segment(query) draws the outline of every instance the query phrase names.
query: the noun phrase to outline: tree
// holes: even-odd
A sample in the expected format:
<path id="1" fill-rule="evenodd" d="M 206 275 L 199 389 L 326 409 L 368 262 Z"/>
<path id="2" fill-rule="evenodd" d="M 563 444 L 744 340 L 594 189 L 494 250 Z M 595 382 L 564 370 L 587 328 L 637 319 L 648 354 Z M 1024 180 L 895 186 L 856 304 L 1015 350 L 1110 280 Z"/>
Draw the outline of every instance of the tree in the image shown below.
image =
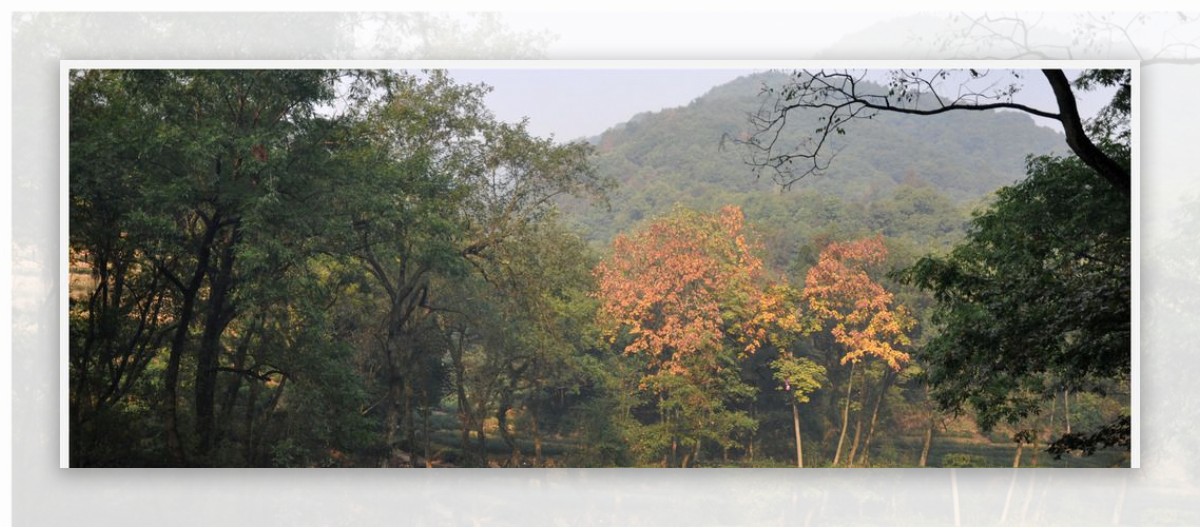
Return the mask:
<path id="1" fill-rule="evenodd" d="M 1128 198 L 1132 186 L 1129 163 L 1101 146 L 1106 136 L 1097 124 L 1114 124 L 1128 117 L 1131 92 L 1131 72 L 1127 70 L 1089 70 L 1077 79 L 1073 87 L 1061 69 L 1047 69 L 1040 71 L 1054 94 L 1057 111 L 1041 109 L 1014 101 L 1023 75 L 1020 71 L 1011 71 L 1012 82 L 994 88 L 999 82 L 991 74 L 973 69 L 925 71 L 900 69 L 889 72 L 883 86 L 874 83 L 871 71 L 836 70 L 798 71 L 786 87 L 765 89 L 768 101 L 750 118 L 756 134 L 746 139 L 733 139 L 749 147 L 748 161 L 757 171 L 768 170 L 779 183 L 788 186 L 806 175 L 824 173 L 836 152 L 830 153 L 834 137 L 845 134 L 852 121 L 872 118 L 881 113 L 891 113 L 926 116 L 958 111 L 1015 110 L 1061 122 L 1069 148 L 1103 180 Z M 1098 86 L 1115 86 L 1117 91 L 1107 113 L 1089 125 L 1079 113 L 1075 99 L 1077 89 L 1090 89 Z M 794 149 L 780 143 L 781 133 L 797 120 L 804 126 L 813 126 L 815 132 Z M 983 80 L 986 86 L 978 89 L 971 81 Z M 956 89 L 945 84 L 959 84 Z"/>
<path id="2" fill-rule="evenodd" d="M 826 371 L 824 367 L 807 358 L 783 354 L 770 364 L 775 371 L 775 379 L 784 385 L 780 388 L 789 393 L 791 405 L 796 448 L 797 467 L 803 468 L 803 453 L 798 405 L 809 402 L 809 394 L 821 388 Z"/>
<path id="3" fill-rule="evenodd" d="M 582 143 L 558 145 L 549 140 L 530 136 L 523 125 L 497 122 L 483 104 L 484 86 L 457 85 L 444 71 L 433 71 L 425 78 L 409 75 L 389 75 L 381 79 L 385 93 L 354 130 L 358 148 L 350 160 L 354 176 L 340 193 L 339 252 L 357 261 L 385 292 L 384 309 L 387 318 L 380 329 L 381 361 L 385 369 L 384 444 L 394 450 L 397 431 L 405 432 L 408 449 L 415 449 L 416 413 L 414 383 L 424 375 L 417 367 L 427 362 L 412 345 L 418 341 L 417 334 L 435 326 L 429 319 L 439 306 L 439 294 L 431 287 L 435 277 L 459 279 L 472 272 L 483 273 L 485 282 L 500 279 L 487 276 L 496 249 L 548 214 L 556 196 L 568 194 L 602 194 L 605 186 L 586 163 L 590 148 Z"/>
<path id="4" fill-rule="evenodd" d="M 69 340 L 71 459 L 72 466 L 103 464 L 112 453 L 101 439 L 136 428 L 121 419 L 131 414 L 124 409 L 140 404 L 138 385 L 170 333 L 171 326 L 160 315 L 174 311 L 169 283 L 143 260 L 141 242 L 154 235 L 153 223 L 133 211 L 144 198 L 142 174 L 127 170 L 130 160 L 138 158 L 142 142 L 114 142 L 116 135 L 142 137 L 142 123 L 137 120 L 136 106 L 125 93 L 127 89 L 118 77 L 97 72 L 73 73 L 70 95 L 71 118 L 70 125 L 70 260 L 72 283 L 69 312 L 70 324 Z"/>
<path id="5" fill-rule="evenodd" d="M 940 330 L 921 351 L 935 397 L 944 409 L 960 410 L 967 406 L 976 411 L 980 424 L 986 428 L 1002 421 L 1012 423 L 1037 412 L 1042 401 L 1065 389 L 1073 392 L 1099 389 L 1107 381 L 1127 382 L 1130 374 L 1131 275 L 1130 260 L 1130 218 L 1127 198 L 1111 186 L 1096 184 L 1093 170 L 1077 158 L 1042 157 L 1029 160 L 1027 180 L 997 192 L 997 201 L 974 218 L 968 239 L 945 256 L 925 256 L 900 274 L 901 279 L 931 291 L 938 302 L 933 320 Z"/>
<path id="6" fill-rule="evenodd" d="M 480 273 L 437 288 L 446 292 L 438 301 L 439 324 L 451 330 L 448 340 L 464 349 L 450 352 L 453 367 L 464 437 L 473 431 L 480 437 L 484 417 L 495 416 L 499 434 L 511 451 L 505 465 L 524 465 L 517 435 L 526 434 L 533 440 L 533 465 L 543 464 L 543 442 L 546 426 L 556 424 L 555 420 L 546 420 L 545 407 L 554 406 L 565 414 L 569 412 L 547 395 L 566 392 L 576 393 L 591 382 L 586 352 L 598 346 L 600 339 L 594 327 L 596 301 L 590 295 L 593 285 L 588 249 L 577 236 L 562 229 L 553 215 L 527 226 L 512 238 L 494 247 L 489 258 L 478 263 Z"/>
<path id="7" fill-rule="evenodd" d="M 112 463 L 201 465 L 320 464 L 330 449 L 361 444 L 365 421 L 376 419 L 389 460 L 401 446 L 416 451 L 418 430 L 427 447 L 429 412 L 449 385 L 444 356 L 455 347 L 433 316 L 449 304 L 438 288 L 456 280 L 529 301 L 541 294 L 500 287 L 517 281 L 515 267 L 496 264 L 555 224 L 554 199 L 562 194 L 602 195 L 607 185 L 590 168 L 586 143 L 560 144 L 530 135 L 523 124 L 499 123 L 482 104 L 485 87 L 455 85 L 443 71 L 419 75 L 384 71 L 266 70 L 92 70 L 71 72 L 71 253 L 76 289 L 71 298 L 71 406 L 73 455 L 79 465 Z M 574 276 L 546 286 L 562 287 L 591 271 L 576 245 L 563 242 L 556 266 L 574 264 Z M 526 389 L 519 367 L 505 379 L 515 399 Z M 549 381 L 560 363 L 548 351 L 538 373 Z M 534 323 L 523 317 L 511 332 L 522 336 Z M 497 302 L 508 313 L 519 313 L 516 302 Z M 552 248 L 528 258 L 531 268 Z M 140 436 L 165 442 L 122 442 Z M 577 298 L 588 287 L 570 284 Z M 556 320 L 550 308 L 535 315 Z"/>
<path id="8" fill-rule="evenodd" d="M 426 363 L 427 351 L 416 348 L 422 330 L 428 329 L 430 282 L 437 275 L 461 276 L 467 270 L 461 252 L 469 235 L 456 215 L 482 168 L 476 161 L 485 145 L 474 138 L 486 124 L 487 114 L 480 101 L 483 92 L 477 87 L 455 85 L 443 74 L 434 74 L 425 82 L 413 76 L 393 75 L 385 79 L 386 96 L 368 111 L 347 138 L 349 177 L 335 198 L 339 221 L 330 228 L 332 253 L 354 260 L 374 283 L 374 291 L 382 293 L 379 310 L 386 316 L 376 325 L 378 362 L 382 379 L 383 444 L 389 453 L 383 464 L 396 464 L 396 434 L 405 433 L 407 448 L 414 451 L 416 380 L 422 377 L 419 366 Z"/>
<path id="9" fill-rule="evenodd" d="M 745 341 L 743 352 L 754 352 L 761 344 L 752 333 L 737 328 L 737 323 L 746 323 L 755 312 L 752 303 L 757 301 L 755 284 L 761 277 L 761 261 L 755 256 L 743 230 L 743 218 L 740 209 L 726 206 L 718 216 L 681 209 L 630 236 L 620 235 L 613 241 L 611 256 L 596 267 L 605 326 L 614 342 L 622 328 L 631 340 L 623 349 L 626 354 L 644 354 L 653 368 L 678 373 L 687 372 L 686 358 L 721 348 L 727 335 Z"/>
<path id="10" fill-rule="evenodd" d="M 598 302 L 591 295 L 595 286 L 592 270 L 597 260 L 593 253 L 576 234 L 566 231 L 557 224 L 557 216 L 551 216 L 531 226 L 525 233 L 499 248 L 494 262 L 504 271 L 495 275 L 505 278 L 496 288 L 505 294 L 511 306 L 509 313 L 528 322 L 527 330 L 520 337 L 526 351 L 528 365 L 517 404 L 521 405 L 528 418 L 529 433 L 534 443 L 534 465 L 542 465 L 544 428 L 554 423 L 547 419 L 547 406 L 566 414 L 561 397 L 555 405 L 553 394 L 578 394 L 584 387 L 594 384 L 594 359 L 586 353 L 601 347 L 601 339 L 595 325 Z"/>
<path id="11" fill-rule="evenodd" d="M 320 197 L 334 179 L 336 162 L 327 142 L 347 125 L 345 119 L 320 114 L 317 109 L 335 102 L 354 109 L 374 77 L 356 72 L 315 70 L 260 71 L 254 70 L 82 70 L 71 72 L 71 162 L 74 253 L 97 278 L 102 301 L 77 314 L 84 327 L 110 328 L 126 334 L 96 333 L 131 343 L 120 352 L 121 376 L 140 375 L 160 352 L 166 353 L 159 396 L 153 399 L 173 462 L 206 464 L 217 437 L 217 393 L 225 354 L 236 329 L 248 330 L 274 300 L 263 297 L 294 276 L 286 273 L 306 256 L 327 204 Z M 191 441 L 181 431 L 181 378 L 189 368 L 193 379 Z M 83 371 L 100 364 L 90 359 L 99 343 L 84 332 L 82 345 L 71 347 Z M 112 326 L 108 315 L 138 313 L 142 323 Z M 80 395 L 91 391 L 92 382 L 80 371 Z"/>
<path id="12" fill-rule="evenodd" d="M 893 295 L 868 275 L 869 268 L 879 265 L 886 259 L 887 251 L 881 236 L 846 242 L 833 242 L 823 249 L 816 265 L 806 274 L 804 295 L 812 315 L 824 325 L 844 352 L 838 361 L 842 365 L 851 364 L 847 379 L 846 398 L 842 414 L 841 429 L 833 463 L 836 467 L 840 459 L 849 421 L 855 367 L 863 360 L 872 357 L 883 361 L 892 372 L 899 371 L 910 355 L 896 347 L 910 344 L 906 332 L 914 323 L 904 306 L 893 306 Z M 881 401 L 887 389 L 886 383 L 879 392 L 877 401 Z M 852 451 L 857 450 L 858 436 L 857 432 Z M 866 395 L 865 387 L 862 392 L 864 406 Z M 853 463 L 853 453 L 847 461 Z M 858 423 L 861 429 L 861 412 Z"/>
<path id="13" fill-rule="evenodd" d="M 639 388 L 654 395 L 659 420 L 648 434 L 657 439 L 659 449 L 668 449 L 663 460 L 676 458 L 681 443 L 692 452 L 683 456 L 681 465 L 686 466 L 699 452 L 702 439 L 709 439 L 721 445 L 732 445 L 733 434 L 755 427 L 746 412 L 727 409 L 728 403 L 751 396 L 751 389 L 739 377 L 739 360 L 766 345 L 771 325 L 788 324 L 796 319 L 795 311 L 765 295 L 762 264 L 744 229 L 744 219 L 740 209 L 730 206 L 713 215 L 680 209 L 631 235 L 620 235 L 614 240 L 611 255 L 596 267 L 601 326 L 612 343 L 620 343 L 623 354 L 639 357 L 643 365 Z"/>
<path id="14" fill-rule="evenodd" d="M 839 142 L 852 122 L 885 114 L 926 116 L 958 111 L 1015 110 L 1061 122 L 1074 158 L 1035 158 L 1029 162 L 1029 181 L 1000 191 L 995 205 L 977 217 L 969 240 L 945 258 L 927 256 L 902 275 L 909 282 L 933 291 L 940 302 L 935 320 L 944 332 L 923 349 L 930 366 L 932 390 L 944 410 L 959 410 L 969 403 L 985 429 L 1002 419 L 1011 422 L 1038 411 L 1040 401 L 1056 391 L 1096 388 L 1103 378 L 1120 386 L 1128 376 L 1128 201 L 1131 191 L 1130 152 L 1131 70 L 1087 70 L 1071 84 L 1060 69 L 1040 72 L 1054 93 L 1057 108 L 1054 112 L 1017 103 L 1014 97 L 1022 87 L 1022 72 L 1011 71 L 1012 81 L 995 86 L 996 75 L 975 70 L 892 70 L 883 84 L 874 84 L 871 72 L 823 71 L 795 73 L 793 81 L 778 91 L 767 89 L 769 100 L 752 119 L 758 134 L 742 141 L 750 146 L 749 160 L 758 171 L 767 170 L 784 186 L 827 169 Z M 1075 90 L 1115 87 L 1113 99 L 1095 118 L 1085 122 L 1075 104 Z M 814 119 L 814 132 L 793 151 L 779 140 L 790 120 Z M 1085 438 L 1122 440 L 1129 428 L 1119 417 L 1098 435 L 1076 435 L 1061 445 L 1076 445 Z M 978 83 L 992 83 L 991 87 L 973 88 Z"/>

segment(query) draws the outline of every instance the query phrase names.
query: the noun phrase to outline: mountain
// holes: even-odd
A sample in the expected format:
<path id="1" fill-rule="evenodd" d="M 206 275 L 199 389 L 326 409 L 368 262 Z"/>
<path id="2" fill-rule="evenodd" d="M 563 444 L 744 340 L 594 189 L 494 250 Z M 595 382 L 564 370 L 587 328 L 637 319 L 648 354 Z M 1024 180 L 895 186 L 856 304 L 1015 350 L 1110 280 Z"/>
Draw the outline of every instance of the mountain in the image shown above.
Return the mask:
<path id="1" fill-rule="evenodd" d="M 765 176 L 757 180 L 744 160 L 746 147 L 722 141 L 722 137 L 744 137 L 753 130 L 747 117 L 764 103 L 763 87 L 781 85 L 789 76 L 775 71 L 745 76 L 715 88 L 685 106 L 639 114 L 594 138 L 597 171 L 619 183 L 610 196 L 610 211 L 577 202 L 563 203 L 567 219 L 600 244 L 645 219 L 665 213 L 677 204 L 706 210 L 733 203 L 746 209 L 748 221 L 769 224 L 766 228 L 812 233 L 848 230 L 888 231 L 902 228 L 871 211 L 886 209 L 944 212 L 955 209 L 964 220 L 970 207 L 996 189 L 1024 178 L 1026 156 L 1067 150 L 1061 133 L 1039 126 L 1026 114 L 1008 111 L 952 112 L 935 116 L 877 115 L 874 119 L 854 121 L 832 145 L 838 153 L 826 174 L 806 177 L 787 191 Z M 793 144 L 819 126 L 812 115 L 792 117 L 780 144 Z M 854 218 L 854 226 L 839 226 L 838 209 Z"/>

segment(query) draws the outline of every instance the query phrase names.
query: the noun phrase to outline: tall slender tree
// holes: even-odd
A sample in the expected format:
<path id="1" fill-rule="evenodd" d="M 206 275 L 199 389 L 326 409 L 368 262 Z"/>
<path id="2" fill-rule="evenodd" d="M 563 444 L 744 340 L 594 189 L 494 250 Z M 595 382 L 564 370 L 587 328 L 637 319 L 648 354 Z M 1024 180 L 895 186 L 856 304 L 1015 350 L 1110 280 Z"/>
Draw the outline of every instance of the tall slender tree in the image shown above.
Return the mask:
<path id="1" fill-rule="evenodd" d="M 862 361 L 869 358 L 880 360 L 892 371 L 899 370 L 911 357 L 900 348 L 910 343 L 906 333 L 914 323 L 906 308 L 894 304 L 893 295 L 868 275 L 870 270 L 884 262 L 888 253 L 881 236 L 846 242 L 832 242 L 822 250 L 817 264 L 810 269 L 806 276 L 804 294 L 812 314 L 826 326 L 836 342 L 843 349 L 838 362 L 842 365 L 851 364 L 846 379 L 846 395 L 841 420 L 841 429 L 833 462 L 835 466 L 840 462 L 849 422 L 855 370 Z M 859 377 L 866 383 L 866 375 L 860 371 Z M 864 407 L 866 391 L 862 390 Z M 883 397 L 883 391 L 879 391 L 878 399 Z M 854 462 L 848 457 L 848 464 Z"/>

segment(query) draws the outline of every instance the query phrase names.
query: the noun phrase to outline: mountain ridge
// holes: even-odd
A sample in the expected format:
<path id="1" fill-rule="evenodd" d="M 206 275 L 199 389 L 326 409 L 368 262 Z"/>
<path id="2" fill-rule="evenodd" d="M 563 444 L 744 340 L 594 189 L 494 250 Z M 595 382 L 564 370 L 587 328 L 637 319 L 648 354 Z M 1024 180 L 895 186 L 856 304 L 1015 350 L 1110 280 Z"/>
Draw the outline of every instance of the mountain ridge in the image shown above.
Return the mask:
<path id="1" fill-rule="evenodd" d="M 595 162 L 598 173 L 619 183 L 610 198 L 611 209 L 591 208 L 578 201 L 564 201 L 565 216 L 591 239 L 602 243 L 646 218 L 664 214 L 677 205 L 708 210 L 727 203 L 742 206 L 755 202 L 776 202 L 771 209 L 805 208 L 818 197 L 860 207 L 891 197 L 905 188 L 922 187 L 967 210 L 998 188 L 1024 179 L 1026 156 L 1065 152 L 1066 146 L 1061 133 L 1039 125 L 1029 116 L 1020 112 L 988 111 L 954 112 L 933 116 L 915 116 L 883 113 L 870 120 L 858 120 L 847 126 L 845 136 L 834 137 L 833 149 L 840 151 L 825 174 L 807 176 L 785 191 L 766 175 L 756 178 L 744 160 L 746 147 L 728 142 L 722 146 L 722 137 L 745 137 L 753 132 L 748 116 L 766 101 L 764 87 L 778 87 L 791 76 L 775 70 L 744 76 L 714 87 L 685 105 L 637 114 L 588 140 L 596 147 Z M 781 142 L 794 144 L 819 125 L 812 116 L 813 120 L 792 119 Z"/>

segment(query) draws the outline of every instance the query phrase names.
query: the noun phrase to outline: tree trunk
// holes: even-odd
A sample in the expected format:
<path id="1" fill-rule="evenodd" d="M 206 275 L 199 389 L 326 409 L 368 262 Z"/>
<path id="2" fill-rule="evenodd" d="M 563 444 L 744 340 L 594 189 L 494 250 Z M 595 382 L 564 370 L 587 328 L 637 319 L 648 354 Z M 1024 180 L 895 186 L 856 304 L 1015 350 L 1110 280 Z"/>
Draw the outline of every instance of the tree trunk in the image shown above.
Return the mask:
<path id="1" fill-rule="evenodd" d="M 847 467 L 854 467 L 859 444 L 863 421 L 863 414 L 861 409 L 860 411 L 856 412 L 856 420 L 853 438 L 849 455 L 846 460 Z"/>
<path id="2" fill-rule="evenodd" d="M 408 329 L 414 312 L 419 306 L 426 291 L 425 285 L 420 281 L 420 271 L 413 277 L 400 277 L 407 282 L 393 285 L 379 263 L 369 251 L 365 257 L 369 265 L 368 269 L 386 289 L 390 301 L 386 322 L 386 334 L 383 345 L 387 382 L 384 443 L 389 461 L 394 455 L 397 431 L 404 420 L 409 450 L 414 442 L 411 400 L 411 381 L 407 376 L 411 367 L 412 353 L 407 347 L 411 346 L 412 336 Z"/>
<path id="3" fill-rule="evenodd" d="M 404 412 L 405 449 L 410 455 L 411 466 L 416 466 L 416 435 L 414 395 L 413 383 L 404 383 L 403 394 Z"/>
<path id="4" fill-rule="evenodd" d="M 483 467 L 490 467 L 490 460 L 486 440 L 485 423 L 487 414 L 487 404 L 490 399 L 490 389 L 487 393 L 477 394 L 476 403 L 473 413 L 475 420 L 477 440 L 477 455 Z"/>
<path id="5" fill-rule="evenodd" d="M 1038 436 L 1034 436 L 1032 440 L 1031 458 L 1030 467 L 1037 467 L 1038 465 L 1039 448 L 1038 443 Z"/>
<path id="6" fill-rule="evenodd" d="M 539 423 L 538 416 L 540 408 L 540 402 L 538 398 L 540 395 L 540 391 L 535 391 L 535 395 L 529 408 L 534 445 L 534 467 L 542 467 L 542 438 Z"/>
<path id="7" fill-rule="evenodd" d="M 262 414 L 264 417 L 263 432 L 257 435 L 258 437 L 253 446 L 253 452 L 257 455 L 261 448 L 262 442 L 270 436 L 265 433 L 269 430 L 270 425 L 270 421 L 281 399 L 287 384 L 288 376 L 283 376 L 280 381 L 279 385 L 273 391 Z"/>
<path id="8" fill-rule="evenodd" d="M 465 368 L 462 358 L 462 331 L 458 342 L 451 350 L 451 355 L 454 371 L 457 400 L 458 414 L 461 430 L 461 451 L 464 458 L 469 457 L 471 452 L 470 439 L 470 432 L 474 421 L 472 415 L 470 406 L 465 389 Z"/>
<path id="9" fill-rule="evenodd" d="M 165 409 L 165 424 L 167 445 L 175 465 L 181 466 L 186 463 L 178 428 L 178 383 L 181 359 L 186 340 L 187 332 L 191 320 L 194 303 L 194 294 L 185 292 L 183 304 L 175 335 L 173 339 L 164 376 L 164 381 L 166 394 Z"/>
<path id="10" fill-rule="evenodd" d="M 423 457 L 426 468 L 432 468 L 430 445 L 429 430 L 431 409 L 427 406 L 422 409 L 422 433 Z"/>
<path id="11" fill-rule="evenodd" d="M 692 459 L 694 454 L 696 453 L 699 445 L 698 441 L 696 446 L 693 450 L 689 451 L 685 449 L 683 455 L 681 463 L 679 468 L 685 468 L 689 467 L 689 463 Z"/>
<path id="12" fill-rule="evenodd" d="M 874 404 L 866 436 L 864 440 L 863 448 L 860 460 L 859 465 L 866 468 L 869 462 L 871 440 L 876 427 L 879 411 L 890 387 L 896 378 L 896 371 L 888 370 L 884 376 L 879 393 Z"/>
<path id="13" fill-rule="evenodd" d="M 393 467 L 395 460 L 395 440 L 396 432 L 399 426 L 400 416 L 401 385 L 391 349 L 392 341 L 390 337 L 385 344 L 385 351 L 387 382 L 385 401 L 384 440 L 385 458 L 381 467 Z"/>
<path id="14" fill-rule="evenodd" d="M 228 305 L 228 295 L 233 285 L 234 250 L 239 237 L 235 229 L 224 242 L 219 262 L 219 268 L 210 278 L 208 306 L 197 356 L 197 366 L 195 376 L 195 395 L 196 429 L 199 440 L 199 452 L 202 457 L 207 457 L 212 447 L 217 373 L 221 348 L 220 340 L 227 326 L 234 316 L 234 309 Z"/>
<path id="15" fill-rule="evenodd" d="M 846 460 L 847 467 L 854 467 L 857 457 L 863 422 L 863 414 L 867 406 L 869 399 L 869 387 L 866 366 L 860 376 L 863 378 L 860 389 L 860 409 L 855 414 L 855 428 L 849 454 Z"/>
<path id="16" fill-rule="evenodd" d="M 797 468 L 804 468 L 803 462 L 802 446 L 800 422 L 799 417 L 797 403 L 793 400 L 792 404 L 794 432 L 795 437 L 797 461 Z"/>
<path id="17" fill-rule="evenodd" d="M 929 422 L 925 434 L 922 451 L 919 460 L 918 467 L 927 467 L 928 458 L 931 448 L 935 423 L 934 413 L 931 411 Z"/>
<path id="18" fill-rule="evenodd" d="M 1069 401 L 1069 389 L 1064 389 L 1064 406 L 1065 426 L 1066 434 L 1071 434 L 1071 419 Z"/>
<path id="19" fill-rule="evenodd" d="M 1088 138 L 1076 103 L 1075 94 L 1063 71 L 1059 69 L 1044 69 L 1043 73 L 1053 90 L 1059 109 L 1059 120 L 1063 127 L 1067 144 L 1080 159 L 1125 196 L 1129 196 L 1131 192 L 1131 174 L 1128 168 L 1122 166 L 1106 154 Z"/>
<path id="20" fill-rule="evenodd" d="M 677 438 L 673 437 L 672 440 L 671 452 L 670 455 L 672 463 L 676 460 L 678 460 L 678 453 L 677 455 L 678 447 L 678 442 Z M 681 467 L 686 467 L 686 458 L 685 458 Z"/>
<path id="21" fill-rule="evenodd" d="M 754 461 L 755 451 L 755 441 L 757 430 L 756 430 L 750 434 L 747 448 L 748 460 L 752 462 Z M 751 402 L 751 415 L 757 424 L 756 406 Z"/>
<path id="22" fill-rule="evenodd" d="M 499 434 L 509 449 L 510 453 L 509 459 L 505 465 L 512 467 L 519 467 L 521 455 L 519 447 L 513 435 L 508 429 L 508 420 L 507 416 L 508 412 L 512 407 L 512 395 L 510 390 L 504 390 L 501 395 L 496 414 Z"/>
<path id="23" fill-rule="evenodd" d="M 842 426 L 838 441 L 832 466 L 836 467 L 839 462 L 848 426 L 849 411 L 853 384 L 853 378 L 856 362 L 852 362 L 847 384 L 847 388 L 846 399 L 842 414 Z"/>
<path id="24" fill-rule="evenodd" d="M 219 418 L 216 425 L 216 441 L 218 445 L 234 431 L 233 417 L 233 412 L 244 376 L 241 372 L 246 369 L 246 360 L 250 343 L 255 333 L 259 331 L 263 318 L 261 313 L 254 321 L 242 337 L 235 351 L 233 362 L 233 370 L 238 371 L 230 380 L 221 401 Z"/>
<path id="25" fill-rule="evenodd" d="M 459 409 L 458 414 L 460 425 L 460 440 L 462 456 L 469 457 L 471 452 L 470 439 L 470 433 L 472 426 L 472 421 L 463 390 L 459 389 L 458 399 Z"/>
<path id="26" fill-rule="evenodd" d="M 1017 447 L 1014 458 L 1012 468 L 1019 468 L 1020 464 L 1023 446 L 1023 442 L 1017 442 Z"/>
<path id="27" fill-rule="evenodd" d="M 489 459 L 487 451 L 486 441 L 486 437 L 483 424 L 484 420 L 482 418 L 477 421 L 476 435 L 477 433 L 477 456 L 482 466 L 480 467 L 488 467 L 489 463 Z M 480 414 L 481 418 L 484 415 Z"/>
<path id="28" fill-rule="evenodd" d="M 247 466 L 251 467 L 255 466 L 254 436 L 255 435 L 254 422 L 256 411 L 259 388 L 259 384 L 255 383 L 250 383 L 249 388 L 245 413 L 243 418 L 244 422 L 244 457 Z"/>
<path id="29" fill-rule="evenodd" d="M 186 465 L 185 455 L 178 429 L 178 383 L 181 360 L 194 314 L 196 297 L 207 274 L 211 257 L 212 244 L 220 227 L 221 219 L 219 213 L 204 221 L 205 229 L 202 241 L 198 247 L 196 266 L 188 284 L 183 284 L 164 267 L 160 268 L 180 290 L 183 299 L 175 333 L 173 337 L 164 378 L 166 394 L 166 414 L 164 422 L 168 448 L 176 465 Z"/>

